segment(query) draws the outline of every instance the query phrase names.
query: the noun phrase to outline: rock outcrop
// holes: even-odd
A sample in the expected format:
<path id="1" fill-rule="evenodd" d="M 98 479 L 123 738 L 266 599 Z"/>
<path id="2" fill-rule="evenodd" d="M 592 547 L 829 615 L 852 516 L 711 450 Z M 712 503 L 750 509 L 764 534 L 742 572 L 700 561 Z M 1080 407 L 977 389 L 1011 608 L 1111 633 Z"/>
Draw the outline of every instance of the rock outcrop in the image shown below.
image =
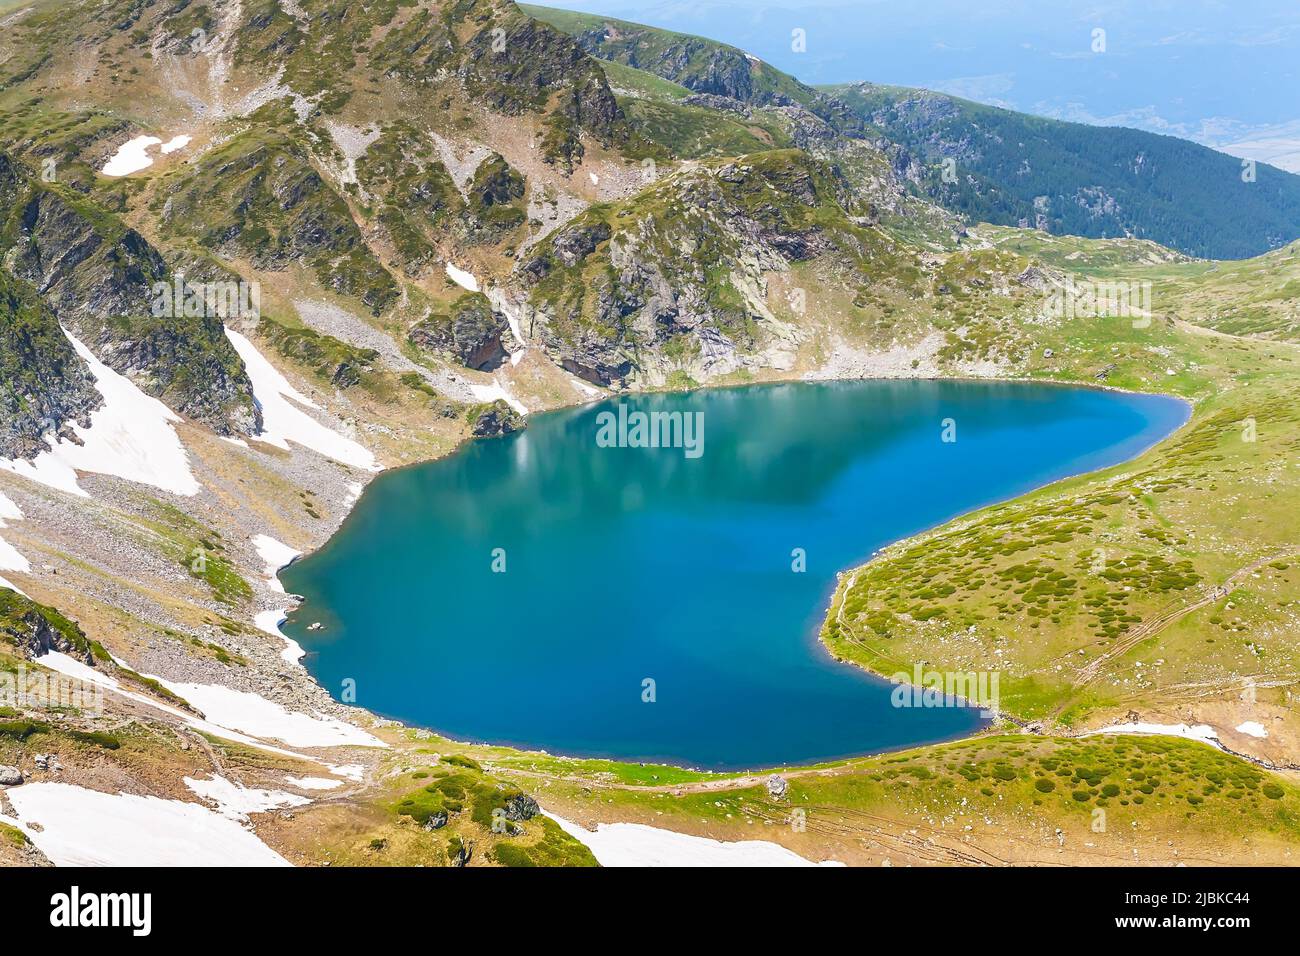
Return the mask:
<path id="1" fill-rule="evenodd" d="M 102 401 L 83 360 L 76 354 L 54 315 L 28 284 L 12 278 L 0 267 L 0 458 L 32 458 L 47 448 L 46 434 L 70 435 L 68 424 L 75 421 L 84 426 L 89 425 L 89 415 Z"/>
<path id="2" fill-rule="evenodd" d="M 512 433 L 526 428 L 526 421 L 503 400 L 498 399 L 489 404 L 471 407 L 468 413 L 471 420 L 471 433 L 476 437 L 493 437 Z"/>
<path id="3" fill-rule="evenodd" d="M 502 313 L 494 311 L 488 299 L 480 293 L 465 293 L 453 303 L 449 313 L 435 313 L 418 322 L 408 333 L 409 340 L 419 347 L 451 358 L 468 368 L 489 371 L 499 367 L 508 356 L 502 339 L 508 328 L 508 321 Z"/>
<path id="4" fill-rule="evenodd" d="M 262 423 L 243 364 L 224 335 L 221 318 L 217 315 L 157 314 L 155 289 L 159 284 L 170 286 L 175 279 L 163 258 L 143 236 L 80 194 L 35 180 L 19 164 L 0 154 L 0 267 L 32 286 L 64 326 L 111 368 L 133 380 L 144 392 L 160 399 L 178 412 L 209 426 L 221 435 L 256 434 Z"/>
<path id="5" fill-rule="evenodd" d="M 779 366 L 791 360 L 796 330 L 773 314 L 766 302 L 767 276 L 831 252 L 861 229 L 848 210 L 861 213 L 851 189 L 832 169 L 798 150 L 781 150 L 703 164 L 668 178 L 617 206 L 591 209 L 541 243 L 516 270 L 534 316 L 531 333 L 558 364 L 578 376 L 601 386 L 621 387 L 636 379 L 661 382 L 675 369 L 702 381 L 751 365 Z"/>
<path id="6" fill-rule="evenodd" d="M 0 637 L 12 644 L 26 657 L 34 659 L 54 650 L 77 658 L 94 667 L 96 658 L 92 644 L 78 625 L 52 608 L 41 605 L 7 588 L 0 587 Z"/>

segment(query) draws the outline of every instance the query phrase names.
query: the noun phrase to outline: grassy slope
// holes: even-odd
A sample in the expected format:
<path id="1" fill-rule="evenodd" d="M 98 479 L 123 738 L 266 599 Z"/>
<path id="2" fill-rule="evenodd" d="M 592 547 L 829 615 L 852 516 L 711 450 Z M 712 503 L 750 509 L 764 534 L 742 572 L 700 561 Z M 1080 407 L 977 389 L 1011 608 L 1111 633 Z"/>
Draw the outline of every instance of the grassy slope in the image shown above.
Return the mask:
<path id="1" fill-rule="evenodd" d="M 1172 392 L 1196 402 L 1191 422 L 1174 437 L 1127 464 L 1053 485 L 1009 503 L 982 510 L 888 549 L 869 565 L 842 578 L 822 635 L 836 654 L 886 674 L 909 669 L 918 660 L 937 670 L 1001 670 L 1003 707 L 1017 717 L 1078 720 L 1093 712 L 1150 706 L 1192 696 L 1233 698 L 1249 677 L 1262 686 L 1291 684 L 1300 670 L 1300 650 L 1291 639 L 1300 623 L 1300 573 L 1288 557 L 1300 541 L 1300 478 L 1287 462 L 1300 440 L 1300 418 L 1291 401 L 1300 353 L 1293 345 L 1225 336 L 1187 326 L 1162 313 L 1157 286 L 1153 320 L 1144 328 L 1129 319 L 1079 319 L 1041 328 L 1028 373 L 1031 378 L 1086 381 L 1102 361 L 1111 366 L 1108 384 L 1144 391 Z M 1145 244 L 1030 237 L 1007 230 L 1002 247 L 1063 264 L 1084 261 L 1103 274 L 1212 273 L 1207 264 L 1130 265 L 1153 255 Z M 1221 584 L 1231 592 L 1163 625 L 1162 616 L 1195 605 Z M 1230 268 L 1255 277 L 1269 275 L 1267 262 L 1256 260 Z"/>
<path id="2" fill-rule="evenodd" d="M 1300 787 L 1202 744 L 1170 738 L 1050 738 L 1017 736 L 986 737 L 858 760 L 812 772 L 788 772 L 789 792 L 784 799 L 773 799 L 760 779 L 714 780 L 653 788 L 630 786 L 597 774 L 559 780 L 546 789 L 548 804 L 584 822 L 631 820 L 724 840 L 762 839 L 778 842 L 813 860 L 833 859 L 856 864 L 1040 864 L 1284 862 L 1300 831 Z"/>
<path id="3" fill-rule="evenodd" d="M 663 53 L 684 47 L 694 52 L 681 67 L 682 77 L 693 77 L 716 50 L 738 58 L 746 57 L 743 51 L 711 39 L 656 28 L 604 16 L 520 3 L 520 9 L 530 16 L 573 36 L 602 27 L 611 27 L 623 37 L 634 37 L 635 41 L 617 39 L 608 41 L 599 56 L 626 64 L 633 58 L 639 61 L 651 61 Z M 793 77 L 763 62 L 749 60 L 755 100 L 760 100 L 774 94 L 785 96 L 800 104 L 811 105 L 817 100 L 816 92 Z"/>
<path id="4" fill-rule="evenodd" d="M 1300 241 L 1251 259 L 1228 261 L 1194 260 L 1170 254 L 1165 248 L 1134 239 L 1099 243 L 1068 236 L 1048 236 L 1042 233 L 999 227 L 980 227 L 999 248 L 1034 257 L 1094 278 L 1151 282 L 1153 310 L 1230 334 L 1300 341 Z"/>
<path id="5" fill-rule="evenodd" d="M 751 117 L 731 115 L 679 102 L 692 94 L 690 90 L 670 80 L 615 60 L 600 60 L 600 64 L 631 127 L 647 141 L 664 149 L 668 157 L 691 159 L 709 156 L 732 156 L 790 145 L 791 141 L 778 118 L 763 110 L 754 110 Z"/>

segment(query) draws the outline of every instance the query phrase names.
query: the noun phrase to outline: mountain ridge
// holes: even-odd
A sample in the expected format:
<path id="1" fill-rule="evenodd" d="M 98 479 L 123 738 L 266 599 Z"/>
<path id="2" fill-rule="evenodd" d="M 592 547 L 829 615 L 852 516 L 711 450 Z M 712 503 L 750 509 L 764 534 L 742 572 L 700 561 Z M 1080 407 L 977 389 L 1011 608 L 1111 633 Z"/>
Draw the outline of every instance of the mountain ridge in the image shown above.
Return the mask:
<path id="1" fill-rule="evenodd" d="M 1147 238 L 1200 258 L 1235 259 L 1254 257 L 1300 237 L 1300 176 L 1262 164 L 1253 165 L 1254 182 L 1243 182 L 1243 161 L 1184 139 L 1117 127 L 1092 127 L 1001 109 L 930 91 L 860 82 L 811 87 L 727 44 L 598 15 L 533 6 L 526 9 L 572 34 L 594 56 L 647 70 L 699 92 L 720 94 L 759 106 L 782 94 L 808 102 L 820 96 L 820 115 L 833 119 L 841 133 L 878 140 L 911 190 L 973 221 L 1040 227 L 1055 234 L 1074 234 L 1092 238 Z M 850 130 L 841 117 L 847 112 L 858 120 Z"/>

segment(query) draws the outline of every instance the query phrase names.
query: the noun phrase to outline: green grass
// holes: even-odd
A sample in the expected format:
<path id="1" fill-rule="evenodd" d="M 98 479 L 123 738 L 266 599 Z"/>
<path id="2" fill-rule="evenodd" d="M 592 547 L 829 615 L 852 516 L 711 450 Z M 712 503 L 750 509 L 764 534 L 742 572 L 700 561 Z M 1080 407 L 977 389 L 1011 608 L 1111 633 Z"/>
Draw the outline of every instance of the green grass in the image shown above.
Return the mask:
<path id="1" fill-rule="evenodd" d="M 789 136 L 775 123 L 761 116 L 752 121 L 726 115 L 706 108 L 665 101 L 627 99 L 621 102 L 631 125 L 648 140 L 666 149 L 671 157 L 691 159 L 713 156 L 736 156 L 792 145 Z"/>
<path id="2" fill-rule="evenodd" d="M 353 346 L 340 340 L 305 327 L 292 327 L 268 317 L 263 317 L 258 328 L 259 335 L 269 341 L 279 354 L 306 367 L 318 378 L 345 389 L 370 380 L 380 354 L 376 350 Z"/>
<path id="3" fill-rule="evenodd" d="M 594 785 L 590 792 L 567 786 L 566 797 L 602 815 L 638 819 L 660 826 L 706 832 L 717 839 L 772 839 L 788 834 L 792 810 L 802 809 L 815 850 L 804 839 L 800 852 L 815 859 L 837 856 L 837 850 L 871 845 L 889 830 L 945 836 L 956 846 L 972 838 L 996 854 L 1020 843 L 1041 847 L 1058 826 L 1076 849 L 1086 841 L 1109 853 L 1110 859 L 1131 862 L 1129 845 L 1142 845 L 1145 860 L 1155 840 L 1163 847 L 1169 839 L 1197 859 L 1233 856 L 1242 840 L 1283 845 L 1300 840 L 1300 787 L 1208 745 L 1176 738 L 1117 736 L 1071 738 L 1007 735 L 978 738 L 852 761 L 838 773 L 789 775 L 787 797 L 774 801 L 763 786 L 682 793 L 637 791 Z"/>
<path id="4" fill-rule="evenodd" d="M 143 524 L 158 535 L 156 542 L 171 559 L 187 570 L 191 577 L 203 581 L 217 601 L 230 607 L 241 606 L 252 598 L 252 587 L 242 576 L 230 558 L 226 556 L 226 543 L 219 532 L 202 524 L 171 504 L 157 501 L 151 515 L 143 519 Z"/>
<path id="5" fill-rule="evenodd" d="M 638 786 L 657 786 L 725 778 L 730 775 L 690 770 L 667 765 L 637 764 L 606 760 L 557 757 L 524 754 L 492 758 L 492 768 L 503 771 L 522 770 L 560 777 L 583 777 L 606 782 Z"/>
<path id="6" fill-rule="evenodd" d="M 110 661 L 110 655 L 98 642 L 88 638 L 79 625 L 54 608 L 40 604 L 8 588 L 0 587 L 0 636 L 12 643 L 30 638 L 34 628 L 42 624 L 56 632 L 73 650 L 74 654 L 82 656 L 89 652 L 96 661 Z"/>
<path id="7" fill-rule="evenodd" d="M 652 73 L 615 61 L 601 61 L 601 67 L 606 75 L 611 87 L 636 94 L 638 97 L 663 101 L 674 101 L 683 99 L 691 95 L 691 91 L 685 87 Z"/>
<path id="8" fill-rule="evenodd" d="M 1199 401 L 1189 426 L 1131 463 L 1053 485 L 1008 503 L 987 508 L 888 548 L 872 562 L 841 580 L 821 634 L 833 653 L 882 673 L 909 672 L 918 659 L 937 671 L 999 671 L 1003 710 L 1027 718 L 1042 717 L 1061 707 L 1067 720 L 1077 720 L 1095 710 L 1134 702 L 1134 691 L 1123 684 L 1135 660 L 1163 662 L 1146 672 L 1138 702 L 1157 703 L 1164 688 L 1193 678 L 1219 684 L 1230 694 L 1245 671 L 1285 681 L 1300 664 L 1300 648 L 1282 637 L 1300 625 L 1291 602 L 1300 590 L 1300 576 L 1285 561 L 1266 566 L 1226 598 L 1173 624 L 1127 652 L 1112 651 L 1139 624 L 1191 602 L 1250 562 L 1296 547 L 1300 534 L 1300 478 L 1276 467 L 1277 456 L 1300 443 L 1300 415 L 1288 397 L 1295 359 L 1270 360 L 1263 345 L 1245 346 L 1211 337 L 1201 374 L 1214 374 L 1216 360 L 1234 372 L 1234 387 Z M 1105 655 L 1102 680 L 1076 691 L 1078 672 Z M 1243 422 L 1250 418 L 1267 438 L 1243 441 Z M 1222 608 L 1230 600 L 1239 606 L 1225 620 Z M 1187 381 L 1188 388 L 1199 391 L 1206 382 Z"/>
<path id="9" fill-rule="evenodd" d="M 436 829 L 421 832 L 422 856 L 449 861 L 468 840 L 491 862 L 514 867 L 547 866 L 595 866 L 595 861 L 586 847 L 563 832 L 553 821 L 539 814 L 528 820 L 508 820 L 500 815 L 512 800 L 522 797 L 525 791 L 484 771 L 478 761 L 464 755 L 443 756 L 442 765 L 408 774 L 410 782 L 423 785 L 401 793 L 387 809 L 398 819 L 422 828 L 436 815 L 445 816 L 445 821 Z"/>
<path id="10" fill-rule="evenodd" d="M 2 839 L 13 847 L 22 848 L 30 846 L 30 840 L 24 832 L 9 824 L 5 823 L 0 823 L 0 839 Z M 3 9 L 4 4 L 0 2 L 0 9 Z"/>

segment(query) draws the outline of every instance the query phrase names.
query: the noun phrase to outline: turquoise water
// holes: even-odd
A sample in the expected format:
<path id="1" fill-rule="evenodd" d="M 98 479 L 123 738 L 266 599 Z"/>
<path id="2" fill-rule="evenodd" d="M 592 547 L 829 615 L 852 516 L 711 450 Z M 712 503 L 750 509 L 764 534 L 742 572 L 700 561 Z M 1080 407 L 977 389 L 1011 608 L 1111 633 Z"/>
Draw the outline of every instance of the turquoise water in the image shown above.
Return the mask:
<path id="1" fill-rule="evenodd" d="M 306 598 L 283 628 L 309 651 L 305 663 L 327 690 L 375 711 L 456 737 L 581 754 L 729 769 L 809 762 L 953 738 L 977 729 L 979 714 L 966 707 L 893 708 L 886 682 L 831 659 L 816 639 L 837 572 L 865 560 L 876 548 L 973 509 L 1071 475 L 1129 459 L 1185 422 L 1188 406 L 1175 400 L 1086 389 L 1010 383 L 859 382 L 776 385 L 623 398 L 630 411 L 703 413 L 703 441 L 697 458 L 682 448 L 600 447 L 600 412 L 617 410 L 618 401 L 536 416 L 525 433 L 471 443 L 449 458 L 379 476 L 326 547 L 281 572 L 285 588 Z M 806 554 L 806 571 L 792 571 L 794 549 Z M 654 680 L 654 702 L 643 701 L 644 680 Z M 956 442 L 941 440 L 950 418 Z"/>

